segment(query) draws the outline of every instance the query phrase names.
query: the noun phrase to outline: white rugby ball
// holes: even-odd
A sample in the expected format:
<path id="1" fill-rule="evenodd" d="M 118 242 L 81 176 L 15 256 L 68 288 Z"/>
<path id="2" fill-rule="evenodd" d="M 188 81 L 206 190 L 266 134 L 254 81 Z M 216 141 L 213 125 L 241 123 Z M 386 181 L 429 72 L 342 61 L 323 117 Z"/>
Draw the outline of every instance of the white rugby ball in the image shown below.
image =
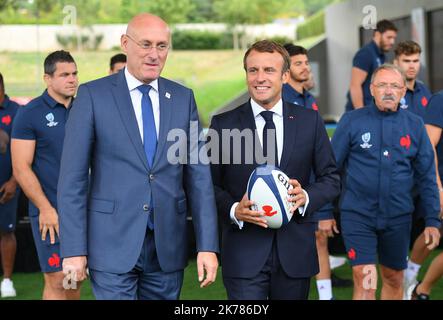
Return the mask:
<path id="1" fill-rule="evenodd" d="M 257 211 L 264 211 L 267 222 L 269 228 L 277 229 L 289 223 L 293 215 L 290 210 L 294 203 L 288 201 L 288 191 L 294 188 L 292 186 L 289 182 L 289 177 L 279 169 L 277 167 L 270 165 L 263 165 L 258 167 L 252 172 L 248 181 L 247 190 L 248 199 L 256 202 L 250 209 Z"/>

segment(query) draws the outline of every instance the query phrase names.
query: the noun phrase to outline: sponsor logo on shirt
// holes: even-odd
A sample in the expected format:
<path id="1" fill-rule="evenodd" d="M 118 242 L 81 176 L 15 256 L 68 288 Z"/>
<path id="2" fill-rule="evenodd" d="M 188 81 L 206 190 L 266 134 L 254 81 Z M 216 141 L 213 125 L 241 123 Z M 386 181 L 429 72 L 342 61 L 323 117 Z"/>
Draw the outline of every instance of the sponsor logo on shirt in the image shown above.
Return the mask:
<path id="1" fill-rule="evenodd" d="M 312 105 L 312 109 L 316 111 L 318 111 L 318 107 L 315 101 L 314 103 L 313 101 Z"/>
<path id="2" fill-rule="evenodd" d="M 411 139 L 409 134 L 403 137 L 401 137 L 400 141 L 400 145 L 408 150 L 409 150 L 411 143 Z"/>
<path id="3" fill-rule="evenodd" d="M 421 102 L 422 106 L 425 107 L 428 105 L 428 99 L 426 97 L 422 97 Z"/>

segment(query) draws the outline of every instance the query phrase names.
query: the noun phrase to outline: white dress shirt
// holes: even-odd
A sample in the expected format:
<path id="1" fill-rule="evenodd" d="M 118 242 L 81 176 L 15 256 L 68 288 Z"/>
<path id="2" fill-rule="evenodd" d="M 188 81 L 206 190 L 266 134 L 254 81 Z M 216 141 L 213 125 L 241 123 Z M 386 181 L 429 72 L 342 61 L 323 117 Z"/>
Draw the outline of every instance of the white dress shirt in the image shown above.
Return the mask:
<path id="1" fill-rule="evenodd" d="M 254 117 L 257 132 L 261 145 L 263 145 L 263 132 L 265 124 L 265 120 L 260 114 L 261 112 L 266 111 L 271 111 L 274 112 L 273 117 L 273 121 L 275 125 L 276 129 L 277 150 L 278 154 L 278 161 L 280 164 L 283 150 L 284 136 L 283 106 L 283 102 L 281 98 L 274 106 L 271 110 L 268 110 L 264 108 L 257 103 L 251 98 L 250 102 L 252 109 Z M 243 226 L 243 221 L 237 220 L 235 216 L 235 209 L 239 203 L 238 201 L 232 205 L 230 212 L 230 216 L 232 221 L 239 226 L 241 230 Z M 306 191 L 303 188 L 303 191 L 306 197 L 306 202 L 304 206 L 298 208 L 300 214 L 303 214 L 307 208 L 309 203 L 309 197 Z"/>
<path id="2" fill-rule="evenodd" d="M 126 66 L 124 71 L 126 80 L 128 87 L 138 126 L 142 141 L 143 143 L 143 130 L 142 107 L 141 101 L 143 94 L 136 88 L 145 84 L 136 78 L 128 71 Z M 157 140 L 159 135 L 160 115 L 159 95 L 158 88 L 158 79 L 157 79 L 148 84 L 153 88 L 149 92 L 149 96 L 151 100 L 152 104 L 157 137 Z"/>

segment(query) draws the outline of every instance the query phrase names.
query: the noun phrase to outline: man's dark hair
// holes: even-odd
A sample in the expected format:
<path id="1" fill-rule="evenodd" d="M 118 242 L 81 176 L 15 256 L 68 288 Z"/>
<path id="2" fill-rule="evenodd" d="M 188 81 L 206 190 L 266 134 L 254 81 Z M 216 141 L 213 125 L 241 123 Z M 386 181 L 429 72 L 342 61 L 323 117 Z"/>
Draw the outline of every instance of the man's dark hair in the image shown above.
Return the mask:
<path id="1" fill-rule="evenodd" d="M 382 20 L 377 23 L 375 32 L 379 32 L 382 34 L 388 31 L 393 31 L 398 32 L 398 30 L 397 28 L 391 21 L 387 20 Z"/>
<path id="2" fill-rule="evenodd" d="M 307 51 L 304 47 L 292 44 L 293 43 L 287 43 L 283 46 L 288 52 L 290 57 L 298 55 L 307 55 Z"/>
<path id="3" fill-rule="evenodd" d="M 244 68 L 247 72 L 246 60 L 249 55 L 252 51 L 256 51 L 262 53 L 266 52 L 271 53 L 277 52 L 282 56 L 283 60 L 283 64 L 282 73 L 284 73 L 289 70 L 290 66 L 290 58 L 288 53 L 285 48 L 279 44 L 273 41 L 269 40 L 262 40 L 253 44 L 246 52 L 243 59 Z"/>
<path id="4" fill-rule="evenodd" d="M 126 55 L 122 53 L 120 53 L 111 57 L 110 62 L 110 69 L 113 70 L 115 64 L 118 63 L 126 63 L 127 61 Z"/>
<path id="5" fill-rule="evenodd" d="M 4 91 L 4 80 L 2 75 L 0 72 L 0 91 Z"/>
<path id="6" fill-rule="evenodd" d="M 62 50 L 58 50 L 60 51 L 55 51 L 48 55 L 45 60 L 44 63 L 44 73 L 51 76 L 53 75 L 56 69 L 56 63 L 64 63 L 62 62 L 70 63 L 74 63 L 75 65 L 75 61 L 69 52 Z"/>
<path id="7" fill-rule="evenodd" d="M 415 54 L 421 54 L 422 51 L 420 45 L 413 41 L 403 41 L 398 44 L 395 49 L 395 56 L 397 59 L 400 55 L 404 55 L 409 56 Z"/>

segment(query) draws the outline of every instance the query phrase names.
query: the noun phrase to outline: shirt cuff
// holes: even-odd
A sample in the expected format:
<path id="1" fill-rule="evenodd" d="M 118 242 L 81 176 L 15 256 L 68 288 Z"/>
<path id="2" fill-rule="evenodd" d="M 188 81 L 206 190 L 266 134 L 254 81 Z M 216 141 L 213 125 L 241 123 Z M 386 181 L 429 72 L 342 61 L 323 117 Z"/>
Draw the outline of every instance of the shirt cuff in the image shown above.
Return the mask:
<path id="1" fill-rule="evenodd" d="M 303 189 L 302 190 L 304 193 L 306 198 L 306 202 L 304 206 L 303 207 L 299 207 L 298 209 L 299 213 L 302 217 L 304 217 L 309 204 L 309 196 L 307 192 Z"/>
<path id="2" fill-rule="evenodd" d="M 230 211 L 230 215 L 231 221 L 234 225 L 235 224 L 241 229 L 243 228 L 244 222 L 242 221 L 237 220 L 237 218 L 235 216 L 235 209 L 239 202 L 235 202 L 232 206 Z"/>

